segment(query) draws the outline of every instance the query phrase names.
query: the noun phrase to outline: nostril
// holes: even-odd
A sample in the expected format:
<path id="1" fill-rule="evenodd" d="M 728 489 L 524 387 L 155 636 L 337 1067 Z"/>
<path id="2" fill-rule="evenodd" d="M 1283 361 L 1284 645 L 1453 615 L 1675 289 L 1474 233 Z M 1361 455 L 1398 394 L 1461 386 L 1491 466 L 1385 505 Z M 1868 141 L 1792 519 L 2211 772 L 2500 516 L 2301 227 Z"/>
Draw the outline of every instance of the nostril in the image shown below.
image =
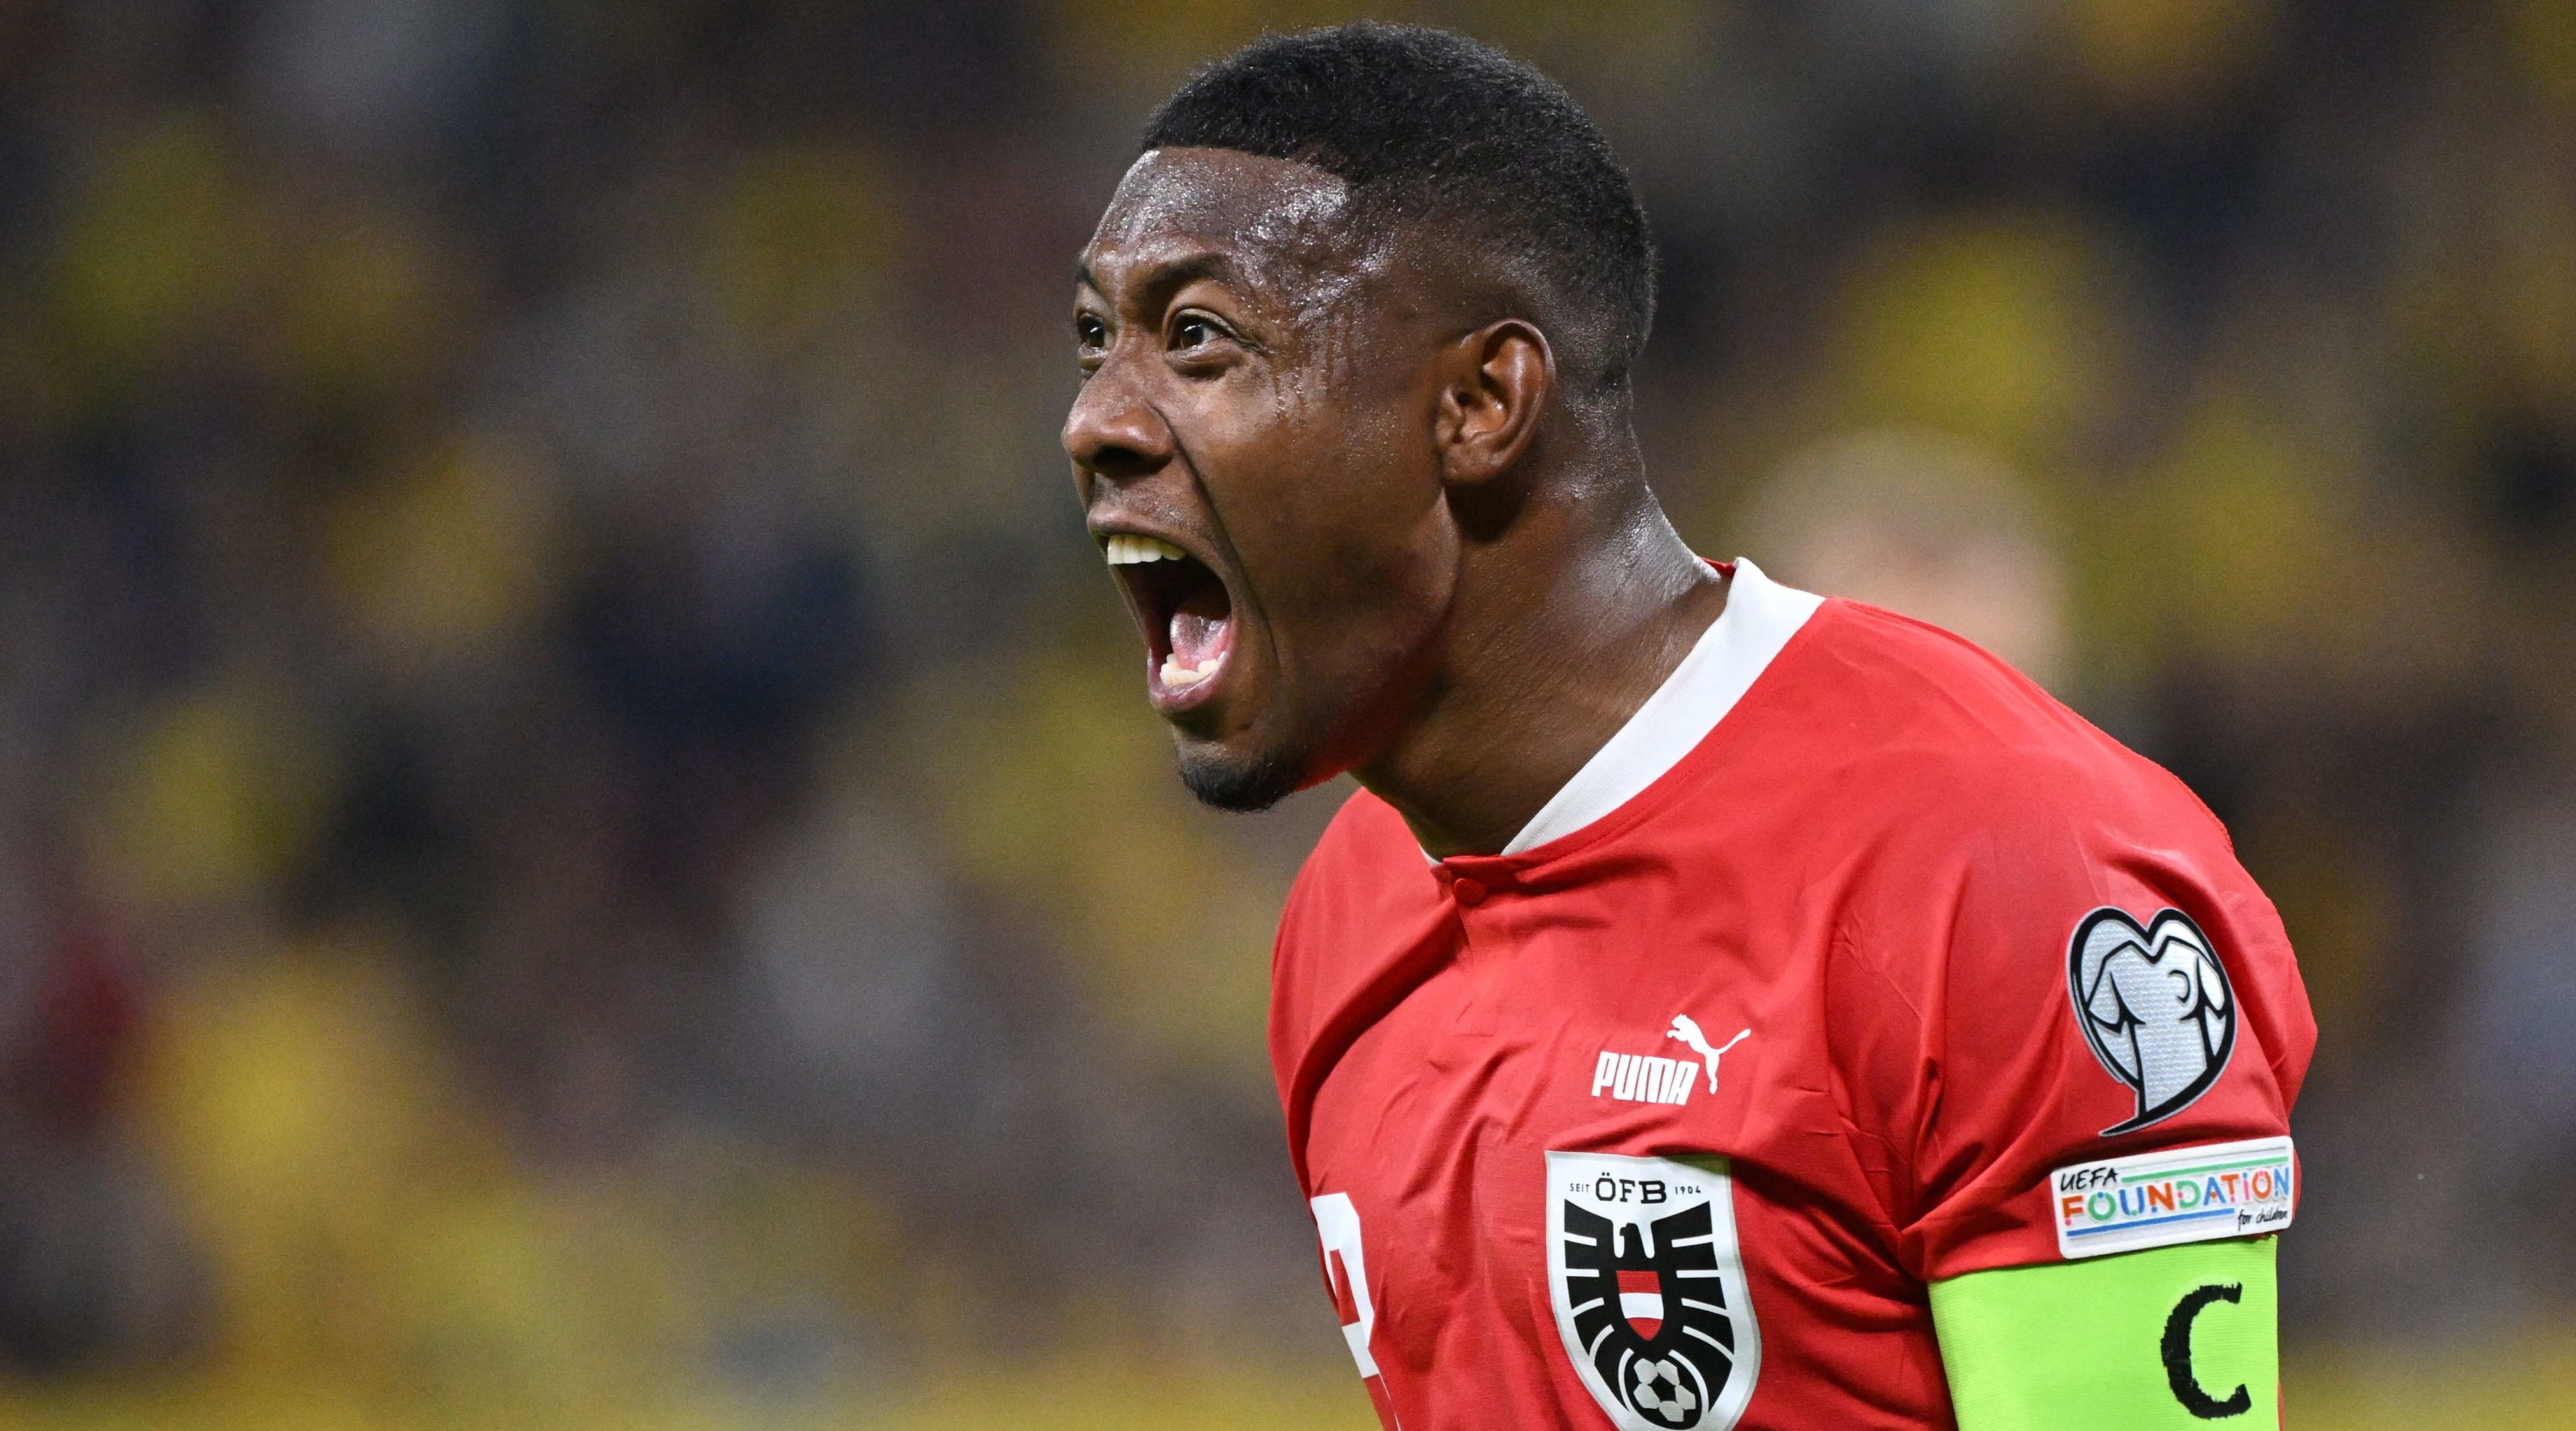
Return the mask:
<path id="1" fill-rule="evenodd" d="M 1102 477 L 1116 479 L 1149 475 L 1163 465 L 1161 460 L 1135 448 L 1110 442 L 1075 454 L 1082 466 Z"/>

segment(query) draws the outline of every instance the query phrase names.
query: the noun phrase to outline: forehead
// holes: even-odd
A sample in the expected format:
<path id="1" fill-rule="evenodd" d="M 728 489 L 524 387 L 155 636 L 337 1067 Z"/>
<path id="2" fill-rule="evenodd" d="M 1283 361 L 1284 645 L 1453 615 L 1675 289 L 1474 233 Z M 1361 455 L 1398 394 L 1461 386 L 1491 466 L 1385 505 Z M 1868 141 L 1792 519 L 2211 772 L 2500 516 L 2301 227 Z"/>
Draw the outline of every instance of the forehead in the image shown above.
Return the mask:
<path id="1" fill-rule="evenodd" d="M 1339 176 L 1307 163 L 1207 148 L 1153 150 L 1140 157 L 1121 180 L 1084 254 L 1084 268 L 1092 283 L 1108 290 L 1178 265 L 1233 276 L 1256 287 L 1284 285 L 1318 267 L 1346 267 L 1360 258 L 1350 217 L 1350 187 Z"/>

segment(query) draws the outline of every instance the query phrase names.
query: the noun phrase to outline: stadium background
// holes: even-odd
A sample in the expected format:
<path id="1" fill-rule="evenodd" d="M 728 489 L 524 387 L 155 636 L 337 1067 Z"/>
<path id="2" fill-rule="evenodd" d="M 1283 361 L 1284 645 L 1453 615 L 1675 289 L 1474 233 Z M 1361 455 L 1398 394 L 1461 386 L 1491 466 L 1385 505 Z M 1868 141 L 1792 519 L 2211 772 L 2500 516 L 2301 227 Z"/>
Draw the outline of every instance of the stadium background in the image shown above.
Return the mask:
<path id="1" fill-rule="evenodd" d="M 719 0 L 4 0 L 0 20 L 0 1415 L 19 1427 L 1345 1427 L 1368 1423 L 1317 1279 L 1260 1055 L 1267 925 L 1330 793 L 1248 820 L 1195 811 L 1172 781 L 1123 615 L 1078 524 L 1055 434 L 1072 387 L 1065 273 L 1149 106 L 1187 66 L 1258 32 L 1343 17 L 1332 3 Z M 1389 7 L 1507 44 L 1565 79 L 1636 168 L 1667 262 L 1642 407 L 1657 484 L 1695 544 L 1958 625 L 2184 776 L 2224 816 L 2299 947 L 2324 1039 L 2296 1127 L 2311 1185 L 2282 1266 L 2292 1425 L 2576 1425 L 2576 392 L 2576 8 L 2562 0 L 1891 0 L 1494 4 Z"/>

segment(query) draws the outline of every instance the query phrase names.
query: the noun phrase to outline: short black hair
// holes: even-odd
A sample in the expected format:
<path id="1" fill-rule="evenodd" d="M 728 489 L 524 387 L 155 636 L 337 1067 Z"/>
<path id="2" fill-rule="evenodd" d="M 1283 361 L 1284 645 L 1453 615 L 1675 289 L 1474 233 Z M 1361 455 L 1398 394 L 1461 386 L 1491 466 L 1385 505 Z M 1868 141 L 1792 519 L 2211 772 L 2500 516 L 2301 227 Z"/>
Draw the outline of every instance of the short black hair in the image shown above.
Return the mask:
<path id="1" fill-rule="evenodd" d="M 1151 117 L 1142 148 L 1209 147 L 1306 162 L 1344 178 L 1358 203 L 1471 240 L 1544 287 L 1559 315 L 1592 331 L 1554 336 L 1592 347 L 1593 378 L 1603 389 L 1623 387 L 1647 337 L 1654 309 L 1657 260 L 1642 204 L 1605 138 L 1567 91 L 1532 67 L 1494 47 L 1429 27 L 1359 21 L 1324 29 L 1266 37 L 1195 72 Z"/>

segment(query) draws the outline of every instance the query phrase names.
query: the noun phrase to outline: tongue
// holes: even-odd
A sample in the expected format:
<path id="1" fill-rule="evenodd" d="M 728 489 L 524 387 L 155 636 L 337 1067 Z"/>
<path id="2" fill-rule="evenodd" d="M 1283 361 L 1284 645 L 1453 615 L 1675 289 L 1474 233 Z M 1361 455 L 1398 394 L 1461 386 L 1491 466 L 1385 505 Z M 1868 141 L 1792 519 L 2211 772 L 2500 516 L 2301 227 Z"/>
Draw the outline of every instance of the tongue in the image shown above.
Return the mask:
<path id="1" fill-rule="evenodd" d="M 1231 643 L 1230 602 L 1221 584 L 1211 582 L 1182 601 L 1171 616 L 1169 632 L 1173 662 L 1192 671 L 1205 662 L 1221 659 Z"/>

